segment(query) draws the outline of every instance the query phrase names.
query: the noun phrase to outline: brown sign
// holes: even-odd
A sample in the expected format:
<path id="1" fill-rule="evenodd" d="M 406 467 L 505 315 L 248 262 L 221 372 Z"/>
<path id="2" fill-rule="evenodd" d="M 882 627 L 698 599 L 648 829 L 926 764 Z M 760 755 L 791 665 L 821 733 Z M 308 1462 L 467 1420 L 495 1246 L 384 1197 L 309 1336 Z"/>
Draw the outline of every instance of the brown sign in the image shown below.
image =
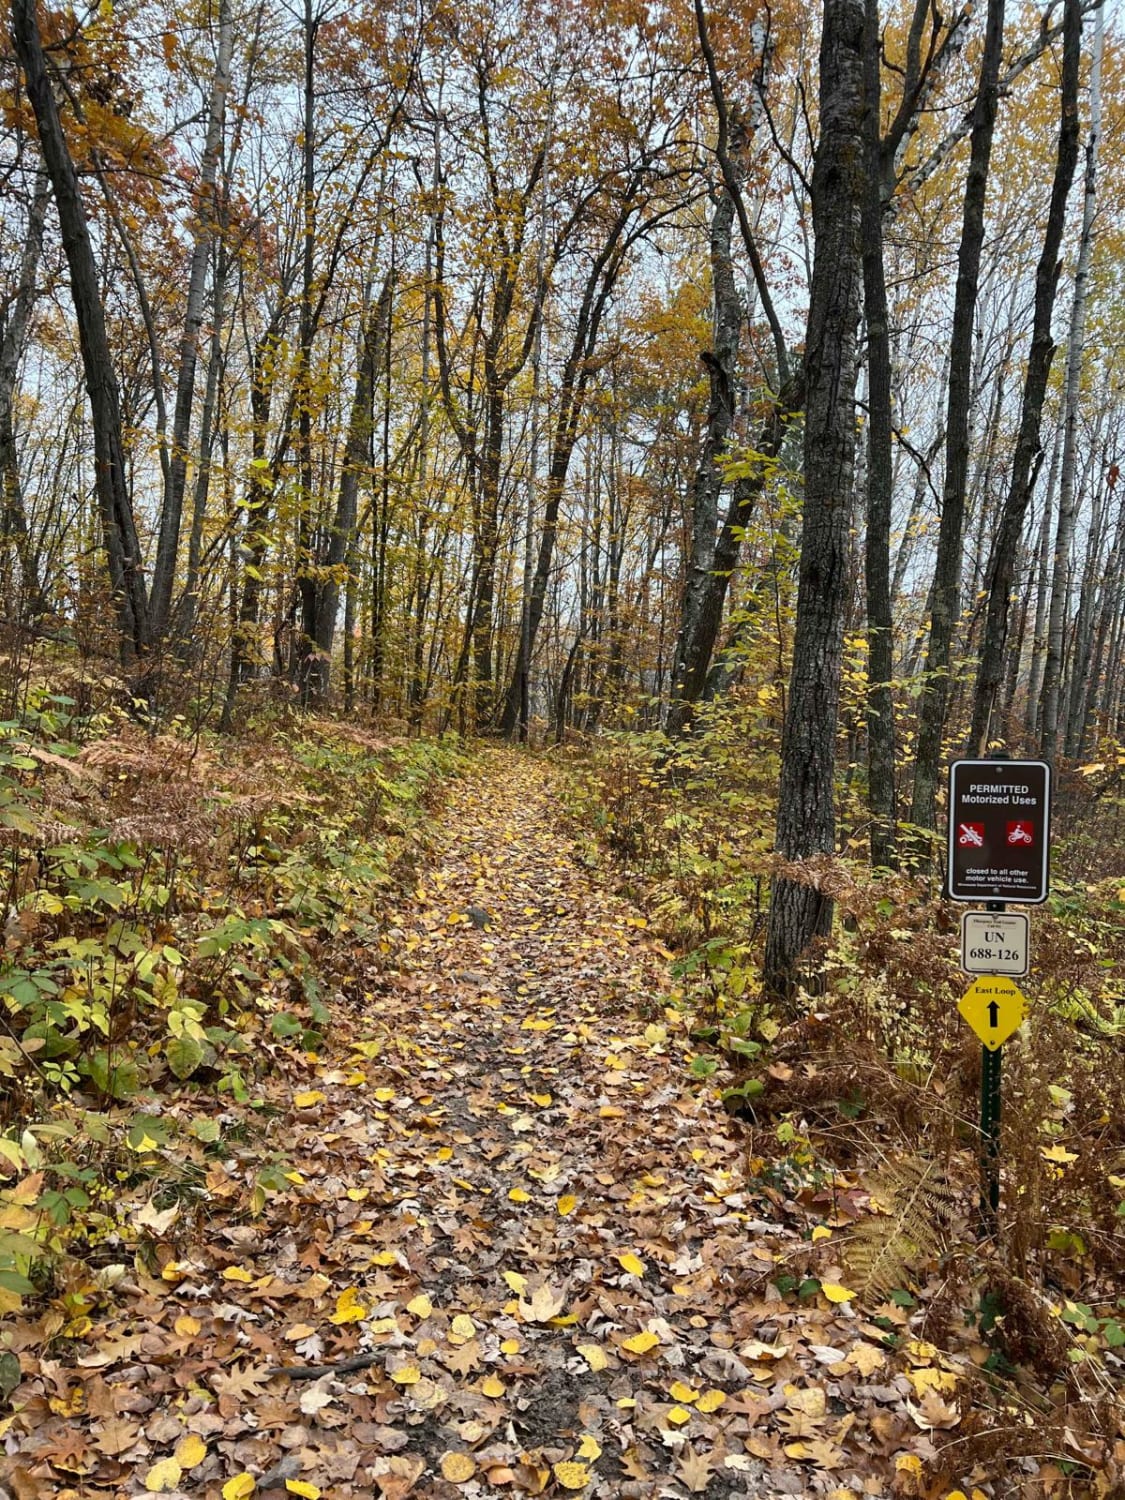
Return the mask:
<path id="1" fill-rule="evenodd" d="M 951 898 L 960 901 L 996 901 L 1035 904 L 1045 901 L 1048 891 L 1050 792 L 1050 768 L 1045 762 L 996 759 L 955 761 L 949 770 L 948 891 Z"/>

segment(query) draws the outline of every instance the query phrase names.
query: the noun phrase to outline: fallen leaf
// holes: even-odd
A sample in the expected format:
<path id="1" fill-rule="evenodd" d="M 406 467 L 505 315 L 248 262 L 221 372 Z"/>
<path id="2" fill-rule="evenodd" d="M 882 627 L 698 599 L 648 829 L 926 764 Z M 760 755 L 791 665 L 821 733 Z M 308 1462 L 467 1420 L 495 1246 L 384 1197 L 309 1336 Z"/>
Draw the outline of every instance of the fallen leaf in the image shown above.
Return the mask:
<path id="1" fill-rule="evenodd" d="M 591 1477 L 590 1471 L 585 1465 L 574 1462 L 558 1462 L 553 1465 L 553 1472 L 557 1480 L 565 1489 L 576 1490 L 582 1489 L 588 1484 Z"/>
<path id="2" fill-rule="evenodd" d="M 161 1493 L 176 1490 L 182 1477 L 182 1469 L 180 1463 L 172 1456 L 159 1462 L 149 1469 L 144 1479 L 145 1489 L 152 1493 Z"/>
<path id="3" fill-rule="evenodd" d="M 454 1483 L 463 1483 L 473 1478 L 476 1472 L 476 1464 L 473 1458 L 466 1453 L 449 1451 L 443 1455 L 440 1462 L 441 1471 L 444 1478 L 448 1481 Z"/>
<path id="4" fill-rule="evenodd" d="M 622 1341 L 621 1347 L 631 1353 L 643 1355 L 659 1345 L 661 1341 L 656 1334 L 648 1330 L 644 1330 Z"/>

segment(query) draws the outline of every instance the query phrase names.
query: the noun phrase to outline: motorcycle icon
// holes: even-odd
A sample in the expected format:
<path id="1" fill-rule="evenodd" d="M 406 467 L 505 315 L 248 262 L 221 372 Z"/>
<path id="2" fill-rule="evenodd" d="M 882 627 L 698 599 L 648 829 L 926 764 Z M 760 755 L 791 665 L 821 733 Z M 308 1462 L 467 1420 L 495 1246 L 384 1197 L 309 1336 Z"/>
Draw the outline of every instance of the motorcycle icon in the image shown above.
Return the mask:
<path id="1" fill-rule="evenodd" d="M 1033 823 L 1026 821 L 1008 822 L 1007 829 L 1007 844 L 1012 845 L 1021 845 L 1030 846 L 1034 841 Z"/>
<path id="2" fill-rule="evenodd" d="M 958 825 L 957 842 L 960 847 L 971 847 L 982 848 L 984 844 L 984 824 L 972 822 L 963 822 Z"/>

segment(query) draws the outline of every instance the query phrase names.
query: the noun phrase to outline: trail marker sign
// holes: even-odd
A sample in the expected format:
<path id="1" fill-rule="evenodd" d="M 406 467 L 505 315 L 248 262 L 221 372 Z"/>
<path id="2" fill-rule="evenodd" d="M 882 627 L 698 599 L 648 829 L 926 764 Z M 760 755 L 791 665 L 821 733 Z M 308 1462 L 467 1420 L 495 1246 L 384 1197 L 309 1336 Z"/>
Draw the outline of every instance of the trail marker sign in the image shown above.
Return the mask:
<path id="1" fill-rule="evenodd" d="M 948 842 L 948 894 L 956 901 L 1040 903 L 1047 899 L 1049 882 L 1050 768 L 1044 761 L 990 760 L 956 760 L 950 768 Z"/>
<path id="2" fill-rule="evenodd" d="M 997 1051 L 1002 1044 L 1023 1022 L 1026 1012 L 1026 999 L 1011 979 L 999 976 L 976 979 L 958 1005 L 959 1012 L 989 1051 Z"/>
<path id="3" fill-rule="evenodd" d="M 987 912 L 965 912 L 962 917 L 961 938 L 961 964 L 966 973 L 1004 975 L 1019 977 L 1026 976 L 1029 968 L 1029 939 L 1030 919 L 1026 913 L 995 913 Z"/>

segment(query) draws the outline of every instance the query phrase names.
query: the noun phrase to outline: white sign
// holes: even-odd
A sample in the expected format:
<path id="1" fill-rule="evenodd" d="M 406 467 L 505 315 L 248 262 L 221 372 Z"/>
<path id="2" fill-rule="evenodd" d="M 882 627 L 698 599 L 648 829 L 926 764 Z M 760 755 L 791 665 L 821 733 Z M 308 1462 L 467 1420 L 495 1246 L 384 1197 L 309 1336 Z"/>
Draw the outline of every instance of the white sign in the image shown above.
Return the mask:
<path id="1" fill-rule="evenodd" d="M 962 919 L 961 944 L 961 964 L 966 973 L 1025 977 L 1029 968 L 1029 917 L 1022 913 L 965 912 Z"/>

